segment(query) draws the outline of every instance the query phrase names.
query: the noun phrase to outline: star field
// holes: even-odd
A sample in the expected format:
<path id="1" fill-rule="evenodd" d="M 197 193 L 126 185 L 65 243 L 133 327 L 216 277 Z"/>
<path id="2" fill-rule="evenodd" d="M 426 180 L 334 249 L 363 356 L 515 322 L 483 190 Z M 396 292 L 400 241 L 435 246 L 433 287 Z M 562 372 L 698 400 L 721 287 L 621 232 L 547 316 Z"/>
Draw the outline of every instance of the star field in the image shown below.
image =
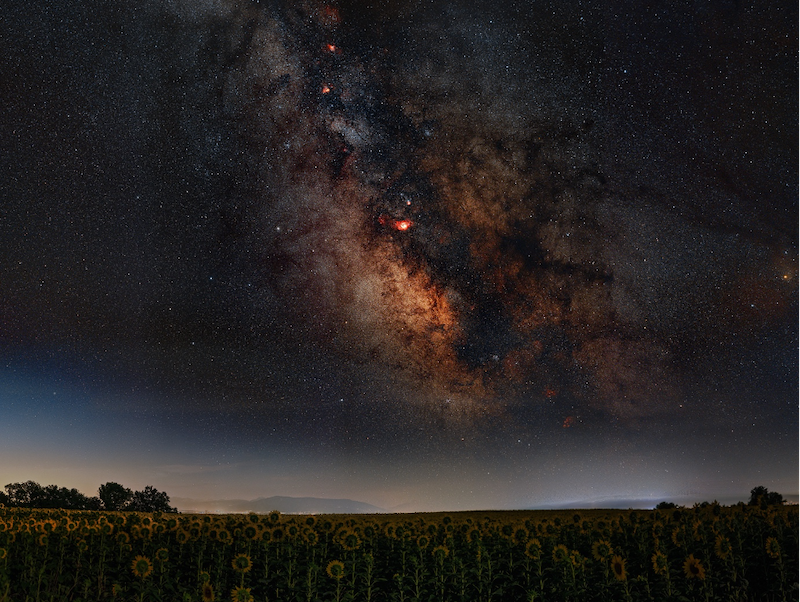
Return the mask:
<path id="1" fill-rule="evenodd" d="M 0 61 L 4 80 L 0 121 L 2 204 L 0 216 L 0 405 L 8 415 L 2 455 L 18 459 L 3 481 L 73 478 L 58 485 L 91 489 L 108 480 L 154 485 L 184 499 L 306 494 L 359 499 L 389 509 L 516 507 L 601 499 L 732 499 L 758 485 L 797 494 L 797 274 L 797 8 L 786 3 L 626 6 L 613 2 L 246 2 L 121 3 L 111 8 L 87 0 L 12 8 L 0 33 L 9 51 Z M 53 457 L 70 468 L 53 473 Z M 115 452 L 98 461 L 104 445 Z"/>

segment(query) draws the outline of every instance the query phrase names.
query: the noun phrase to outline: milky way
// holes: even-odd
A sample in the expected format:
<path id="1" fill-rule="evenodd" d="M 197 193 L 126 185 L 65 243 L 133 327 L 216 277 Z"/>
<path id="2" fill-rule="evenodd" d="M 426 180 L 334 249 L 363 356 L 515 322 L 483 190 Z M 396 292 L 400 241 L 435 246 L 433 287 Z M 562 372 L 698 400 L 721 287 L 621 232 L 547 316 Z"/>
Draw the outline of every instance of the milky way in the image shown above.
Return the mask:
<path id="1" fill-rule="evenodd" d="M 597 25 L 576 24 L 575 36 L 554 40 L 583 55 L 571 60 L 581 69 L 567 72 L 569 59 L 557 58 L 567 76 L 543 86 L 532 64 L 539 58 L 530 27 L 512 27 L 510 14 L 497 15 L 496 33 L 463 33 L 463 14 L 417 15 L 399 23 L 390 14 L 371 35 L 348 25 L 349 15 L 361 16 L 358 8 L 306 4 L 286 9 L 246 8 L 231 18 L 240 38 L 240 60 L 225 82 L 226 102 L 256 151 L 259 207 L 253 219 L 261 231 L 259 257 L 269 292 L 290 304 L 291 321 L 302 321 L 322 347 L 351 361 L 385 370 L 399 387 L 411 387 L 425 406 L 474 415 L 503 412 L 508 400 L 563 405 L 565 417 L 583 410 L 631 420 L 675 411 L 687 397 L 685 352 L 724 318 L 712 295 L 732 296 L 738 287 L 731 262 L 741 245 L 752 246 L 756 264 L 782 251 L 775 241 L 749 237 L 745 225 L 720 218 L 729 232 L 687 213 L 685 193 L 668 190 L 633 190 L 603 150 L 612 132 L 602 87 L 604 52 L 584 40 L 598 34 Z M 794 291 L 795 261 L 787 259 L 763 272 L 771 306 L 785 307 Z M 490 82 L 476 81 L 469 71 L 472 60 L 493 63 Z M 546 104 L 548 93 L 565 103 L 558 115 Z M 448 44 L 468 44 L 461 56 L 447 54 Z M 532 59 L 515 54 L 527 49 Z M 507 75 L 512 60 L 516 74 Z"/>

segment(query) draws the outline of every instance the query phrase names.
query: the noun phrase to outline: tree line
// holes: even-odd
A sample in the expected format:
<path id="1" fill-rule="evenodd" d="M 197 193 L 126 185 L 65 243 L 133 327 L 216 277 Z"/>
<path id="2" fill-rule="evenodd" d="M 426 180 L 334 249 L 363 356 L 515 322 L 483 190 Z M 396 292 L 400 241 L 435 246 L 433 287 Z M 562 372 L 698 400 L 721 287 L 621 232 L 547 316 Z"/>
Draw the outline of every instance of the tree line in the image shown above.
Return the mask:
<path id="1" fill-rule="evenodd" d="M 73 510 L 134 511 L 145 512 L 165 512 L 174 513 L 178 510 L 170 506 L 170 498 L 165 492 L 161 492 L 149 485 L 140 491 L 134 491 L 114 482 L 107 482 L 99 487 L 97 496 L 88 497 L 74 488 L 70 489 L 53 485 L 43 486 L 33 481 L 27 481 L 22 483 L 10 483 L 5 486 L 5 492 L 0 492 L 0 504 L 9 507 L 66 509 Z"/>
<path id="2" fill-rule="evenodd" d="M 782 505 L 787 502 L 780 493 L 768 490 L 765 486 L 757 486 L 750 491 L 750 498 L 747 505 L 756 506 L 763 508 L 774 505 Z M 683 507 L 671 502 L 664 501 L 660 503 L 654 508 L 664 510 L 681 508 Z M 708 502 L 702 502 L 699 507 L 704 507 L 710 505 Z M 744 502 L 739 502 L 739 505 L 744 505 Z M 715 500 L 714 504 L 718 503 Z"/>

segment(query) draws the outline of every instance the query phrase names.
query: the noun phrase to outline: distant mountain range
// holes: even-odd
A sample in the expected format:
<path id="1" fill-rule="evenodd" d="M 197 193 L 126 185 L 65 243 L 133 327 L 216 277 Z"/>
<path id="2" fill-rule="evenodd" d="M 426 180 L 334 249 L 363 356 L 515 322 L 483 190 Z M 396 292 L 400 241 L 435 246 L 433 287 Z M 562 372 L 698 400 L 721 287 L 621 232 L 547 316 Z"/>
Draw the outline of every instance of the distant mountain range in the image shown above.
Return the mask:
<path id="1" fill-rule="evenodd" d="M 171 498 L 171 504 L 181 512 L 188 513 L 245 513 L 249 512 L 266 513 L 276 510 L 282 513 L 291 514 L 341 514 L 382 513 L 387 511 L 367 503 L 346 499 L 331 499 L 308 497 L 298 497 L 275 496 L 250 500 L 215 500 L 205 501 L 188 498 Z"/>

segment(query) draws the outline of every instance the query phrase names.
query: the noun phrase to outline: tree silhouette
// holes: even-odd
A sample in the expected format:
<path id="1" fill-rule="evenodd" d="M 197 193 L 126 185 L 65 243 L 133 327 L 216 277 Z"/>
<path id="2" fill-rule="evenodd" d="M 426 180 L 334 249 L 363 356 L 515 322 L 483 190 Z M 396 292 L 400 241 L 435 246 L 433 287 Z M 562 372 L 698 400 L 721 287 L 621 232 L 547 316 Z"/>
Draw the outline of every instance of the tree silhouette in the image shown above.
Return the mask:
<path id="1" fill-rule="evenodd" d="M 8 504 L 11 506 L 32 508 L 41 506 L 45 496 L 43 487 L 37 483 L 29 480 L 23 483 L 12 483 L 5 485 L 6 492 L 8 499 Z"/>
<path id="2" fill-rule="evenodd" d="M 42 486 L 34 481 L 28 481 L 21 483 L 10 483 L 5 486 L 5 493 L 0 492 L 0 505 L 12 507 L 118 511 L 129 510 L 147 512 L 177 512 L 177 510 L 169 505 L 170 500 L 168 495 L 148 485 L 141 491 L 133 492 L 128 488 L 114 482 L 108 482 L 98 488 L 98 496 L 88 497 L 77 490 L 53 485 Z"/>
<path id="3" fill-rule="evenodd" d="M 103 509 L 110 511 L 114 511 L 123 510 L 132 498 L 132 493 L 130 489 L 126 488 L 119 484 L 114 482 L 107 482 L 99 487 L 98 496 L 102 502 Z"/>
<path id="4" fill-rule="evenodd" d="M 782 494 L 775 492 L 770 492 L 765 486 L 757 486 L 751 490 L 751 496 L 748 505 L 764 507 L 771 505 L 781 505 L 785 503 Z"/>
<path id="5" fill-rule="evenodd" d="M 59 508 L 76 510 L 87 509 L 100 509 L 100 502 L 98 498 L 88 498 L 76 489 L 69 489 L 52 485 L 43 486 L 33 481 L 27 481 L 23 483 L 10 483 L 5 486 L 6 493 L 0 497 L 0 502 L 8 506 L 38 508 Z"/>
<path id="6" fill-rule="evenodd" d="M 177 509 L 173 508 L 169 505 L 170 500 L 167 494 L 159 491 L 153 487 L 148 485 L 141 491 L 136 491 L 132 496 L 126 508 L 128 510 L 132 510 L 142 512 L 177 512 Z"/>

